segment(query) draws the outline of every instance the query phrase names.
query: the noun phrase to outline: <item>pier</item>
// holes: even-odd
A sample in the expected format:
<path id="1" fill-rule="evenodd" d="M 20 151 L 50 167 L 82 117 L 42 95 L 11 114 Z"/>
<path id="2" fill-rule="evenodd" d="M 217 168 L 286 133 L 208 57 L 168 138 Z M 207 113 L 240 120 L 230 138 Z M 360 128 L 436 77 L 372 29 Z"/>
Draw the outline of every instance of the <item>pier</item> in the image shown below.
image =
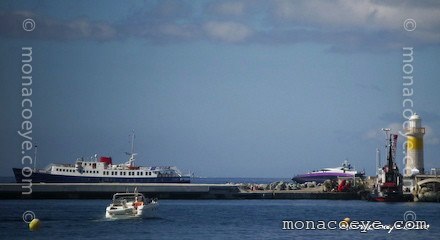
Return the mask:
<path id="1" fill-rule="evenodd" d="M 29 194 L 22 194 L 29 191 L 25 184 L 11 183 L 0 183 L 0 199 L 110 199 L 115 192 L 132 192 L 136 189 L 147 196 L 162 199 L 320 199 L 343 200 L 354 200 L 361 199 L 361 196 L 355 192 L 347 192 L 343 193 L 335 192 L 323 192 L 319 189 L 283 190 L 272 190 L 250 191 L 243 190 L 239 184 L 181 184 L 133 183 L 33 183 L 31 187 L 33 193 Z"/>

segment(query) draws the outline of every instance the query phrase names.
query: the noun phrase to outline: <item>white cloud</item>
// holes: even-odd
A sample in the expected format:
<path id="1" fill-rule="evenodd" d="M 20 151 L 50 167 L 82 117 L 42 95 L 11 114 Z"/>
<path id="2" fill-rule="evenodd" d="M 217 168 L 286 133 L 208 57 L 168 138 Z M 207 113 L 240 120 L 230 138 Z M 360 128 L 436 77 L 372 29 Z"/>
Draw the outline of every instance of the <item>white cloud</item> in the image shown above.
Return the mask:
<path id="1" fill-rule="evenodd" d="M 13 12 L 0 11 L 0 36 L 10 37 L 67 40 L 115 40 L 132 37 L 142 38 L 157 43 L 192 40 L 211 39 L 228 43 L 240 43 L 245 42 L 267 44 L 294 44 L 302 42 L 309 42 L 328 45 L 331 51 L 347 52 L 358 51 L 381 52 L 385 49 L 395 49 L 409 43 L 415 46 L 438 46 L 440 42 L 440 2 L 400 0 L 388 1 L 366 0 L 298 0 L 294 1 L 284 0 L 263 1 L 227 0 L 203 3 L 198 7 L 192 4 L 185 4 L 181 1 L 160 1 L 145 8 L 141 8 L 120 21 L 116 20 L 112 22 L 98 21 L 88 17 L 78 19 L 62 20 L 45 15 L 36 15 L 32 12 L 17 11 Z M 15 27 L 24 17 L 33 15 L 38 18 L 39 31 L 29 34 Z M 417 29 L 410 33 L 403 31 L 403 21 L 408 18 L 413 18 L 417 23 Z"/>
<path id="2" fill-rule="evenodd" d="M 252 35 L 252 30 L 246 26 L 242 24 L 234 22 L 225 22 L 211 21 L 204 24 L 203 28 L 207 34 L 209 36 L 216 40 L 220 40 L 228 42 L 239 42 L 243 41 L 247 38 Z"/>
<path id="3" fill-rule="evenodd" d="M 273 14 L 275 18 L 282 20 L 287 20 L 296 21 L 311 26 L 318 26 L 324 28 L 340 29 L 341 28 L 354 28 L 380 30 L 402 30 L 404 19 L 411 18 L 417 22 L 419 30 L 426 30 L 432 32 L 440 27 L 440 8 L 412 6 L 404 2 L 397 2 L 394 4 L 386 4 L 380 1 L 364 0 L 337 0 L 333 1 L 311 0 L 299 1 L 279 0 L 275 2 Z"/>

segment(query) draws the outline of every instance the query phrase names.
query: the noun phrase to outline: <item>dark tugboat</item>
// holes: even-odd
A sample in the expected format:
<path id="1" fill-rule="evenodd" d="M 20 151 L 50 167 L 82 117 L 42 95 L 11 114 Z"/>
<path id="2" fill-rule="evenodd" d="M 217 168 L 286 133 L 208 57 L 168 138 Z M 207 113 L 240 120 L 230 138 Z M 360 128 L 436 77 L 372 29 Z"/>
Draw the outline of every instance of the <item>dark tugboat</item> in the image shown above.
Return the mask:
<path id="1" fill-rule="evenodd" d="M 387 138 L 387 142 L 389 142 L 387 145 L 388 150 L 387 159 L 387 165 L 379 169 L 376 181 L 375 186 L 369 197 L 369 201 L 386 202 L 394 202 L 411 201 L 411 195 L 407 195 L 403 193 L 403 177 L 399 170 L 395 161 L 396 149 L 398 135 L 394 134 L 387 134 L 391 129 L 382 129 L 386 132 Z"/>

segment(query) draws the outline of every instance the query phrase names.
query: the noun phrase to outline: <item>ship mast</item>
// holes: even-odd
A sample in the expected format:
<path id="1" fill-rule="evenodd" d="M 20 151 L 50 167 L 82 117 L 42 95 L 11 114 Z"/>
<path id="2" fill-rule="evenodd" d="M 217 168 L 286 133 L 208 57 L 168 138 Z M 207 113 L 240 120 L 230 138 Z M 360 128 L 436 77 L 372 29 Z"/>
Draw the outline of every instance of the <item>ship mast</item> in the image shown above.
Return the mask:
<path id="1" fill-rule="evenodd" d="M 131 155 L 130 156 L 129 160 L 125 163 L 126 165 L 131 167 L 133 163 L 135 160 L 135 155 L 138 154 L 134 152 L 135 146 L 134 148 L 135 132 L 133 129 L 131 136 L 131 151 L 130 153 L 126 152 L 127 155 Z"/>
<path id="2" fill-rule="evenodd" d="M 135 132 L 136 131 L 132 130 L 132 134 L 131 145 L 131 154 L 135 153 L 134 152 L 134 146 Z"/>
<path id="3" fill-rule="evenodd" d="M 388 168 L 390 172 L 393 168 L 393 156 L 392 143 L 392 139 L 390 135 L 389 140 L 389 150 L 387 158 L 388 162 Z"/>

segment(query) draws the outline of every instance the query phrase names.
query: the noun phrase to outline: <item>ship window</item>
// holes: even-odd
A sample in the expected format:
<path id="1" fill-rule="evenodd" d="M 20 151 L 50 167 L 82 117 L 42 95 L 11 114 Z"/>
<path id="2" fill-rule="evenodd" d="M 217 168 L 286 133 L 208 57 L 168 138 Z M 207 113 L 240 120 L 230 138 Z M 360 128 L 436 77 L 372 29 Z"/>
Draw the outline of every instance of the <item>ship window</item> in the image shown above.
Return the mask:
<path id="1" fill-rule="evenodd" d="M 123 175 L 126 175 L 126 172 L 123 172 Z"/>

